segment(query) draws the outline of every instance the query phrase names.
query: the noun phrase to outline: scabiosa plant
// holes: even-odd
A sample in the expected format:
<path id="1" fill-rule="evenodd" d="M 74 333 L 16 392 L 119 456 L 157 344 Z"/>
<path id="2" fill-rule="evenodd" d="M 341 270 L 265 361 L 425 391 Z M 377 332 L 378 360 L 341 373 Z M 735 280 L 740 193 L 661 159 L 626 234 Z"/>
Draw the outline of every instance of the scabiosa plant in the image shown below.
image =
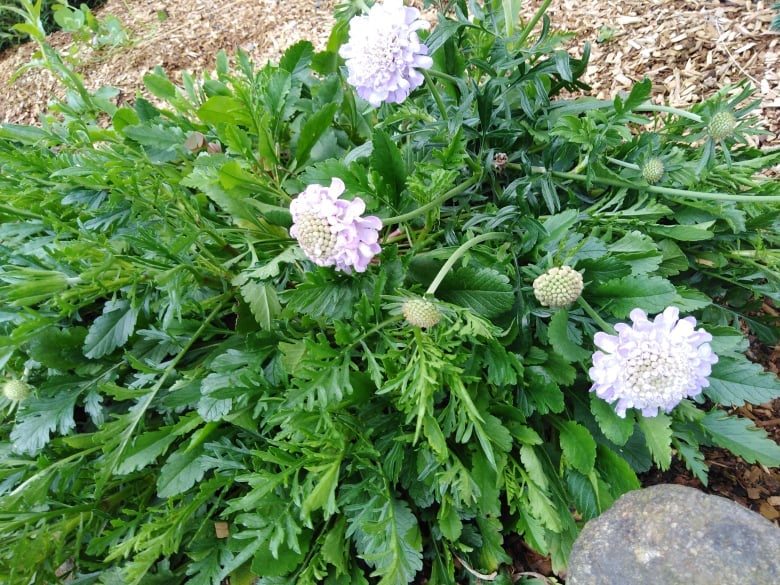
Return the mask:
<path id="1" fill-rule="evenodd" d="M 618 416 L 625 417 L 627 408 L 637 408 L 647 417 L 658 416 L 659 410 L 670 412 L 683 398 L 697 396 L 708 384 L 712 365 L 718 361 L 709 344 L 713 337 L 703 329 L 695 329 L 696 320 L 691 316 L 680 319 L 677 307 L 668 307 L 651 322 L 644 311 L 637 308 L 630 312 L 633 327 L 621 322 L 615 326 L 616 335 L 600 332 L 594 336 L 595 345 L 601 349 L 593 354 L 593 367 L 588 371 L 594 383 L 591 389 L 601 398 L 609 402 L 617 401 L 615 406 Z"/>
<path id="2" fill-rule="evenodd" d="M 565 306 L 577 300 L 582 292 L 583 288 L 583 279 L 580 273 L 569 266 L 553 267 L 535 279 L 533 283 L 534 295 L 542 305 L 557 308 Z"/>
<path id="3" fill-rule="evenodd" d="M 372 258 L 381 251 L 378 241 L 378 231 L 382 226 L 381 220 L 374 216 L 361 217 L 365 209 L 365 202 L 358 197 L 351 201 L 339 198 L 346 188 L 341 179 L 333 178 L 330 187 L 317 184 L 310 185 L 290 203 L 290 209 L 294 223 L 289 233 L 297 239 L 306 256 L 319 266 L 334 266 L 338 270 L 350 273 L 353 269 L 358 272 L 364 272 Z"/>
<path id="4" fill-rule="evenodd" d="M 348 82 L 355 87 L 358 95 L 375 107 L 384 102 L 401 103 L 409 96 L 410 92 L 422 84 L 425 77 L 416 69 L 429 69 L 433 63 L 426 46 L 420 42 L 416 30 L 428 28 L 428 23 L 420 18 L 420 12 L 415 8 L 403 6 L 402 0 L 387 0 L 382 4 L 375 4 L 366 15 L 354 17 L 350 22 L 349 42 L 341 47 L 339 55 L 345 59 L 348 70 Z"/>

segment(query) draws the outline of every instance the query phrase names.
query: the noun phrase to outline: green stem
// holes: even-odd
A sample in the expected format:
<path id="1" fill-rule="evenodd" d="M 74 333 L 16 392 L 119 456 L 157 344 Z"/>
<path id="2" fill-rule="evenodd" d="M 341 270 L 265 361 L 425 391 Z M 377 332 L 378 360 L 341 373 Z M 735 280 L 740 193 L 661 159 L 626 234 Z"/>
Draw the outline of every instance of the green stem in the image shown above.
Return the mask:
<path id="1" fill-rule="evenodd" d="M 425 204 L 410 212 L 382 220 L 383 225 L 388 226 L 412 219 L 443 203 L 449 199 L 461 193 L 481 180 L 481 173 L 473 175 L 467 180 L 433 200 Z"/>
<path id="2" fill-rule="evenodd" d="M 512 235 L 504 232 L 491 232 L 479 235 L 467 241 L 455 250 L 442 267 L 426 291 L 426 295 L 433 295 L 449 271 L 460 258 L 472 247 L 480 243 L 491 240 L 506 240 Z"/>
<path id="3" fill-rule="evenodd" d="M 605 157 L 608 161 L 616 165 L 631 169 L 636 171 L 640 171 L 642 169 L 638 165 L 610 157 Z"/>
<path id="4" fill-rule="evenodd" d="M 635 111 L 647 111 L 667 113 L 690 119 L 691 120 L 698 123 L 702 123 L 703 121 L 702 117 L 694 113 L 682 109 L 669 106 L 659 105 L 647 103 L 636 108 Z"/>
<path id="5" fill-rule="evenodd" d="M 532 18 L 521 32 L 518 38 L 515 42 L 517 46 L 521 47 L 532 31 L 533 29 L 546 12 L 553 0 L 544 0 L 542 4 L 538 9 Z"/>
<path id="6" fill-rule="evenodd" d="M 600 326 L 603 331 L 611 334 L 615 334 L 614 327 L 603 319 L 583 297 L 579 297 L 578 303 L 593 320 Z"/>
<path id="7" fill-rule="evenodd" d="M 426 87 L 428 88 L 432 95 L 436 103 L 442 119 L 444 121 L 449 121 L 448 114 L 440 94 L 427 70 L 423 70 L 423 73 L 425 80 Z"/>
<path id="8" fill-rule="evenodd" d="M 559 171 L 551 171 L 552 175 L 559 178 L 586 182 L 589 178 L 593 182 L 600 184 L 632 189 L 642 189 L 657 194 L 707 200 L 724 201 L 737 201 L 759 203 L 771 203 L 780 202 L 780 196 L 766 196 L 744 195 L 721 193 L 704 192 L 664 187 L 654 185 L 640 186 L 628 182 L 609 178 L 597 177 L 590 178 L 582 174 Z"/>

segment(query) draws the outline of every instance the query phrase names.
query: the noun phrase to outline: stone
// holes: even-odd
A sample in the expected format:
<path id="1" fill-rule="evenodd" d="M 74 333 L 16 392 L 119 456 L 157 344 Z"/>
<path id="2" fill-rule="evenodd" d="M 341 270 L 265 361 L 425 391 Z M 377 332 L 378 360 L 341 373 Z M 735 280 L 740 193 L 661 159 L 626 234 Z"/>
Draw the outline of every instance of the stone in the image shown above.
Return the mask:
<path id="1" fill-rule="evenodd" d="M 587 523 L 573 546 L 566 581 L 567 585 L 775 585 L 780 584 L 780 529 L 761 516 L 723 497 L 708 495 L 696 489 L 678 485 L 662 484 L 630 492 L 618 499 L 610 509 Z"/>

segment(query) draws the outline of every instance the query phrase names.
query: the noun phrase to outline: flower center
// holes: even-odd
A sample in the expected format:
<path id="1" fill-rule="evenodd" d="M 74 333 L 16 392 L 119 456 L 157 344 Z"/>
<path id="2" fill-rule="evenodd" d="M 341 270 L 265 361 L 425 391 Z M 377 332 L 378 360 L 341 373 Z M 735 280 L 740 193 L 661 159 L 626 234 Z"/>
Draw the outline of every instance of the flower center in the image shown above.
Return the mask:
<path id="1" fill-rule="evenodd" d="M 622 374 L 626 385 L 631 388 L 637 402 L 637 406 L 641 407 L 643 402 L 649 405 L 658 403 L 660 398 L 663 403 L 672 398 L 677 399 L 687 395 L 687 391 L 691 386 L 693 374 L 686 348 L 676 347 L 669 343 L 650 342 L 635 350 L 627 359 Z"/>
<path id="2" fill-rule="evenodd" d="M 298 233 L 298 240 L 301 247 L 310 258 L 317 259 L 326 259 L 332 256 L 336 248 L 337 236 L 332 229 L 327 219 L 312 213 L 308 213 L 300 215 L 296 221 Z"/>
<path id="3" fill-rule="evenodd" d="M 367 55 L 368 61 L 375 70 L 376 73 L 382 73 L 387 74 L 391 70 L 395 69 L 395 61 L 400 48 L 399 45 L 399 36 L 397 31 L 391 29 L 382 32 L 376 36 L 371 44 L 368 48 Z"/>

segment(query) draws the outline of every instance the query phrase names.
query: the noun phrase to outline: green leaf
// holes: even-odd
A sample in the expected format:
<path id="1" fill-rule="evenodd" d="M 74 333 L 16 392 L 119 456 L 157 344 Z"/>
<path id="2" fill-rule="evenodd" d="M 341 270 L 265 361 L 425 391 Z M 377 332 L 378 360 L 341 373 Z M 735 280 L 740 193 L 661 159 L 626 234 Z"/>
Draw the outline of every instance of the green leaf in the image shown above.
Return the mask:
<path id="1" fill-rule="evenodd" d="M 131 445 L 127 448 L 121 461 L 115 469 L 115 473 L 119 475 L 125 475 L 144 468 L 155 461 L 159 456 L 164 454 L 177 437 L 190 432 L 202 423 L 202 419 L 195 413 L 191 413 L 181 419 L 174 425 L 166 427 L 156 431 L 149 431 L 134 438 Z"/>
<path id="2" fill-rule="evenodd" d="M 615 407 L 597 396 L 595 393 L 590 393 L 590 409 L 605 437 L 616 445 L 621 446 L 625 444 L 634 432 L 634 418 L 629 413 L 624 419 L 617 415 Z"/>
<path id="3" fill-rule="evenodd" d="M 620 455 L 603 444 L 598 446 L 596 467 L 599 473 L 606 483 L 610 488 L 612 496 L 616 498 L 624 493 L 640 488 L 641 484 L 636 474 L 627 461 Z"/>
<path id="4" fill-rule="evenodd" d="M 642 277 L 630 276 L 619 279 L 609 281 L 591 288 L 589 293 L 602 301 L 603 305 L 615 316 L 619 318 L 626 318 L 634 308 L 641 308 L 649 314 L 659 313 L 672 304 L 677 294 L 675 288 L 668 280 L 658 277 Z"/>
<path id="5" fill-rule="evenodd" d="M 330 127 L 334 116 L 340 105 L 339 103 L 331 103 L 317 111 L 306 120 L 300 132 L 295 153 L 295 159 L 298 167 L 302 166 L 309 159 L 312 149 L 324 134 Z"/>
<path id="6" fill-rule="evenodd" d="M 596 456 L 596 443 L 588 430 L 583 426 L 574 421 L 569 420 L 561 423 L 559 427 L 560 434 L 559 439 L 565 461 L 575 469 L 585 475 L 589 474 L 595 464 Z"/>
<path id="7" fill-rule="evenodd" d="M 570 326 L 569 319 L 569 312 L 565 309 L 560 309 L 551 317 L 548 329 L 548 338 L 554 350 L 568 362 L 576 362 L 586 360 L 590 358 L 592 353 L 582 347 L 582 336 L 579 331 Z"/>
<path id="8" fill-rule="evenodd" d="M 334 457 L 330 462 L 317 468 L 307 468 L 310 473 L 315 473 L 316 475 L 314 486 L 301 504 L 301 514 L 303 519 L 310 521 L 310 513 L 322 508 L 326 519 L 333 515 L 337 510 L 335 495 L 339 480 L 341 464 L 341 454 L 338 457 Z"/>
<path id="9" fill-rule="evenodd" d="M 40 334 L 30 342 L 29 351 L 31 358 L 48 368 L 65 371 L 70 370 L 85 361 L 82 349 L 87 333 L 86 327 L 72 327 L 67 329 L 50 328 L 42 330 Z"/>
<path id="10" fill-rule="evenodd" d="M 122 299 L 106 302 L 101 316 L 97 317 L 89 329 L 84 342 L 84 356 L 93 359 L 97 359 L 109 354 L 126 343 L 134 331 L 139 309 L 132 307 L 129 301 Z"/>
<path id="11" fill-rule="evenodd" d="M 672 439 L 671 418 L 667 415 L 660 412 L 657 416 L 653 417 L 638 416 L 638 424 L 644 435 L 647 446 L 654 460 L 661 470 L 668 470 L 671 464 L 672 450 Z"/>
<path id="12" fill-rule="evenodd" d="M 188 451 L 186 448 L 182 448 L 170 455 L 160 470 L 160 474 L 157 481 L 157 495 L 161 498 L 166 498 L 178 495 L 190 489 L 204 478 L 204 470 L 199 461 L 203 454 L 203 448 L 199 447 Z"/>
<path id="13" fill-rule="evenodd" d="M 375 569 L 370 576 L 381 577 L 377 585 L 406 585 L 412 581 L 423 566 L 421 533 L 416 518 L 405 501 L 391 498 L 380 503 L 366 502 L 364 511 L 349 530 L 354 532 L 358 556 Z"/>
<path id="14" fill-rule="evenodd" d="M 491 268 L 480 268 L 464 267 L 449 273 L 442 282 L 437 292 L 437 296 L 449 302 L 470 309 L 479 315 L 486 318 L 493 318 L 511 309 L 514 301 L 513 290 L 508 278 L 503 274 Z"/>
<path id="15" fill-rule="evenodd" d="M 751 362 L 744 358 L 740 359 L 727 357 L 720 357 L 718 362 L 713 366 L 711 375 L 709 377 L 710 386 L 703 389 L 703 393 L 714 402 L 724 406 L 741 406 L 747 402 L 753 404 L 764 404 L 780 397 L 780 382 L 775 374 L 764 371 L 760 365 Z"/>
<path id="16" fill-rule="evenodd" d="M 708 240 L 714 238 L 714 233 L 709 229 L 714 223 L 714 221 L 699 225 L 651 225 L 647 227 L 648 232 L 662 238 L 670 238 L 674 240 L 688 242 Z"/>
<path id="17" fill-rule="evenodd" d="M 274 322 L 281 310 L 281 306 L 278 300 L 276 290 L 270 283 L 259 283 L 250 281 L 242 286 L 240 290 L 243 298 L 247 302 L 254 317 L 261 329 L 268 331 L 272 330 Z"/>
<path id="18" fill-rule="evenodd" d="M 370 160 L 372 169 L 378 174 L 381 184 L 376 187 L 381 191 L 386 191 L 388 199 L 396 205 L 400 200 L 400 195 L 405 187 L 407 172 L 401 152 L 387 133 L 380 129 L 375 129 L 372 140 L 373 148 Z"/>
<path id="19" fill-rule="evenodd" d="M 700 424 L 713 440 L 716 445 L 725 448 L 750 463 L 758 463 L 770 467 L 780 466 L 780 446 L 768 436 L 764 430 L 756 428 L 753 421 L 744 418 L 729 416 L 723 411 L 713 410 L 702 419 Z"/>
<path id="20" fill-rule="evenodd" d="M 204 122 L 215 125 L 223 123 L 235 124 L 248 126 L 251 122 L 251 116 L 242 102 L 233 96 L 216 95 L 207 99 L 197 111 L 198 117 Z"/>
<path id="21" fill-rule="evenodd" d="M 57 432 L 61 435 L 65 435 L 75 428 L 74 411 L 75 405 L 80 393 L 80 381 L 74 380 L 68 376 L 52 376 L 40 388 L 41 397 L 30 396 L 21 405 L 17 414 L 17 421 L 9 435 L 15 452 L 34 455 L 49 443 L 51 433 Z"/>

